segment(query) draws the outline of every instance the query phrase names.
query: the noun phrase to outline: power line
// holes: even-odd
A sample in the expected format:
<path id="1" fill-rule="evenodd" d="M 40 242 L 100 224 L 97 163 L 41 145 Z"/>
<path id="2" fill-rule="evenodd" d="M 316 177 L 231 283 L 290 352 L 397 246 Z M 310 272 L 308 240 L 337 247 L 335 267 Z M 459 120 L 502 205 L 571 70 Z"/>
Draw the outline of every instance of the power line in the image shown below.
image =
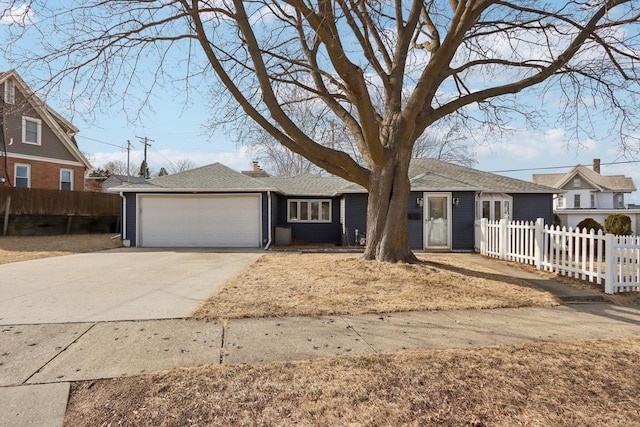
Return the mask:
<path id="1" fill-rule="evenodd" d="M 495 173 L 518 172 L 525 171 L 547 170 L 558 169 L 563 169 L 575 167 L 575 163 L 574 165 L 562 166 L 547 167 L 527 168 L 520 169 L 500 170 L 494 170 L 488 172 Z M 605 163 L 601 163 L 601 166 L 610 165 L 626 164 L 635 163 L 639 163 L 640 160 L 631 160 L 633 161 L 610 162 Z"/>
<path id="2" fill-rule="evenodd" d="M 78 138 L 81 138 L 107 145 L 115 147 L 122 149 L 126 148 L 125 147 L 111 143 L 99 140 L 93 138 L 87 137 L 83 135 L 77 135 Z"/>

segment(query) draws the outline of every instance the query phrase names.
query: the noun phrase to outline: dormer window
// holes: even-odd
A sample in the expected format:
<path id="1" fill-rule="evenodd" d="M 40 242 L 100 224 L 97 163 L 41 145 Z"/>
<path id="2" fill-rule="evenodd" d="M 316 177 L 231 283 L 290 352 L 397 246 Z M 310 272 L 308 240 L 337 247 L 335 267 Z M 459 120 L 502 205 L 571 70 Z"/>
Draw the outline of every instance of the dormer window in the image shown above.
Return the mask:
<path id="1" fill-rule="evenodd" d="M 22 121 L 22 142 L 26 144 L 41 145 L 41 120 L 39 119 L 23 116 Z"/>
<path id="2" fill-rule="evenodd" d="M 581 182 L 580 177 L 575 177 L 573 180 L 573 187 L 576 188 L 580 188 L 581 184 Z"/>
<path id="3" fill-rule="evenodd" d="M 13 81 L 11 79 L 7 79 L 5 82 L 4 87 L 4 99 L 5 103 L 10 104 L 14 104 L 15 102 L 15 89 Z"/>

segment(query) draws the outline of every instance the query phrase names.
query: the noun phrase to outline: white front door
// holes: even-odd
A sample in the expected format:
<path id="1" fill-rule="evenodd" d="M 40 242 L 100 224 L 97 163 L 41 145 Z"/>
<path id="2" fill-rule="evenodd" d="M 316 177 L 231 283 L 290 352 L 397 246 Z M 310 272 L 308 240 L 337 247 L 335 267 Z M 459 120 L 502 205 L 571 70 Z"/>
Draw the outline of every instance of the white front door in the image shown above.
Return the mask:
<path id="1" fill-rule="evenodd" d="M 425 249 L 450 249 L 451 231 L 451 194 L 447 193 L 424 193 L 424 204 L 425 234 L 424 238 L 425 244 Z"/>

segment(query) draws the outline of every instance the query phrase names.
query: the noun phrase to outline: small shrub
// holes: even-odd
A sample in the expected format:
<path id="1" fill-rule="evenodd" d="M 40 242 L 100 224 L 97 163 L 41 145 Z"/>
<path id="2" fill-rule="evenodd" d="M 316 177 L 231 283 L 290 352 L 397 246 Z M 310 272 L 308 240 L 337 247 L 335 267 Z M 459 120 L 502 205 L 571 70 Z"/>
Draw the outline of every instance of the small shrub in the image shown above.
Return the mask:
<path id="1" fill-rule="evenodd" d="M 591 229 L 594 229 L 595 234 L 596 233 L 600 230 L 604 231 L 604 227 L 598 222 L 592 218 L 586 218 L 579 223 L 578 222 L 577 228 L 581 231 L 586 228 L 588 233 Z"/>
<path id="2" fill-rule="evenodd" d="M 610 214 L 605 221 L 605 228 L 606 232 L 616 235 L 622 235 L 627 236 L 632 234 L 631 223 L 631 219 L 628 215 L 615 213 L 617 214 Z"/>
<path id="3" fill-rule="evenodd" d="M 553 216 L 553 220 L 552 224 L 554 227 L 558 227 L 562 225 L 562 222 L 560 217 L 558 214 L 554 213 Z"/>

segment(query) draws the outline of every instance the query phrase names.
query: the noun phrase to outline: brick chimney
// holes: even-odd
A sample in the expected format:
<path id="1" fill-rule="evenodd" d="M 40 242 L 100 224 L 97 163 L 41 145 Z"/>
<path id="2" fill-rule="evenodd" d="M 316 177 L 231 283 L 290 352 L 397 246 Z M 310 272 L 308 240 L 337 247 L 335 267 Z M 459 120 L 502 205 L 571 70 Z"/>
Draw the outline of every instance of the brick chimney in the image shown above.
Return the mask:
<path id="1" fill-rule="evenodd" d="M 253 161 L 253 171 L 256 172 L 260 171 L 261 169 L 259 165 L 259 162 L 257 161 Z"/>
<path id="2" fill-rule="evenodd" d="M 599 174 L 601 173 L 601 167 L 600 169 L 601 164 L 601 160 L 599 159 L 593 159 L 593 171 Z"/>

